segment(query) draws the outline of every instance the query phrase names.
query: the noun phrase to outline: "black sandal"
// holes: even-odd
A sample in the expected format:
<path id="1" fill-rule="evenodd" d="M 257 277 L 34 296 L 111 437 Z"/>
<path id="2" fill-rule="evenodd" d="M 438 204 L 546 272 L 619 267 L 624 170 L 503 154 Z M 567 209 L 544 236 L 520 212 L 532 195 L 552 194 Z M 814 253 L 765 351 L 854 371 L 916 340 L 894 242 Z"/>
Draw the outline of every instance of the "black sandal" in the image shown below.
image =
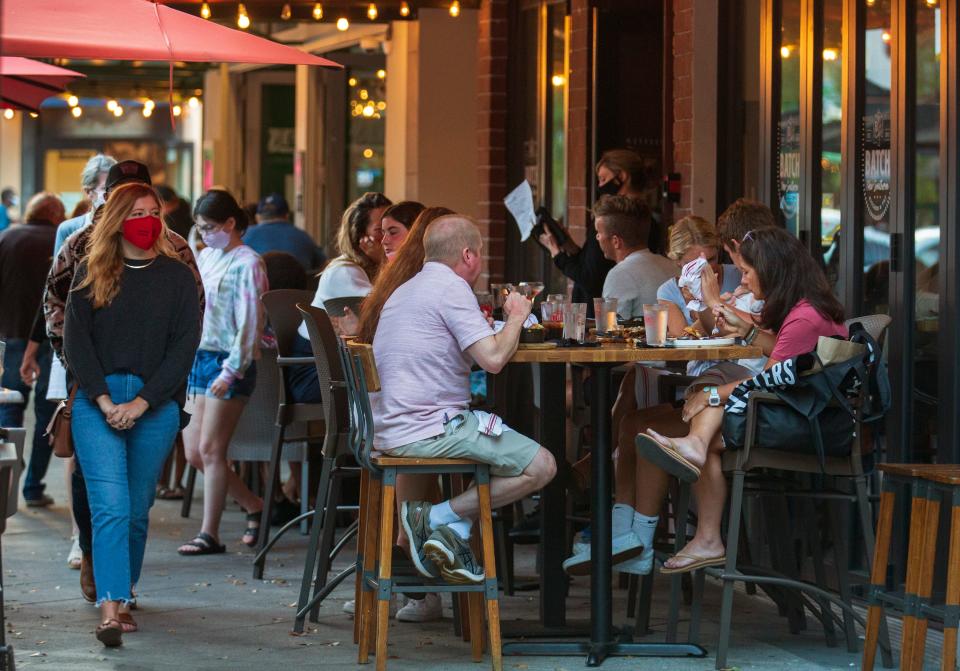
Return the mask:
<path id="1" fill-rule="evenodd" d="M 257 526 L 253 527 L 247 526 L 242 536 L 241 542 L 250 547 L 256 546 L 259 538 L 259 533 L 260 529 L 259 522 L 262 516 L 262 511 L 251 513 L 246 513 L 246 522 L 258 522 Z"/>
<path id="2" fill-rule="evenodd" d="M 178 548 L 178 553 L 184 556 L 207 555 L 224 553 L 226 549 L 225 545 L 221 544 L 217 544 L 215 539 L 207 533 L 201 532 L 193 539 L 183 545 L 197 548 L 197 551 L 184 551 Z"/>
<path id="3" fill-rule="evenodd" d="M 121 623 L 117 618 L 111 618 L 106 620 L 97 627 L 95 633 L 96 638 L 106 647 L 117 647 L 122 645 L 122 637 L 123 631 Z"/>

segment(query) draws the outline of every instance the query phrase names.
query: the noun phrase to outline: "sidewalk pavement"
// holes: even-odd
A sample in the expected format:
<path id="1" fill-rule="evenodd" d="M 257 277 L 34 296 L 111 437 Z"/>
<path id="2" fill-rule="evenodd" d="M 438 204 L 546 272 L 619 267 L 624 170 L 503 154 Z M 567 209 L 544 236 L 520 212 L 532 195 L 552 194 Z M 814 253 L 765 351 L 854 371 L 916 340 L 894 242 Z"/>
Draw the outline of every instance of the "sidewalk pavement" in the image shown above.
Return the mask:
<path id="1" fill-rule="evenodd" d="M 8 641 L 15 647 L 17 669 L 186 671 L 196 669 L 257 670 L 284 668 L 359 669 L 352 639 L 353 620 L 340 611 L 345 600 L 352 598 L 353 582 L 348 580 L 322 605 L 319 624 L 310 624 L 302 637 L 291 633 L 307 537 L 295 533 L 280 543 L 268 562 L 264 581 L 251 580 L 252 553 L 238 541 L 245 522 L 237 506 L 231 504 L 221 526 L 227 554 L 202 557 L 180 557 L 175 548 L 198 530 L 202 494 L 198 485 L 192 520 L 179 517 L 179 501 L 158 501 L 152 512 L 150 537 L 139 592 L 138 633 L 125 635 L 123 648 L 106 650 L 93 637 L 99 611 L 81 599 L 78 584 L 79 572 L 68 569 L 65 560 L 70 547 L 70 524 L 61 461 L 54 460 L 47 478 L 48 490 L 57 503 L 46 511 L 21 507 L 2 539 Z M 806 631 L 793 636 L 771 602 L 739 593 L 735 602 L 736 615 L 730 663 L 739 669 L 808 670 L 859 668 L 861 654 L 847 652 L 842 640 L 836 648 L 826 648 L 819 624 L 811 617 Z M 453 636 L 447 599 L 445 621 L 427 624 L 392 623 L 390 670 L 487 669 L 470 661 L 470 646 Z M 703 639 L 711 656 L 704 659 L 611 658 L 601 668 L 611 671 L 642 669 L 712 670 L 719 604 L 719 586 L 712 580 L 707 583 L 703 619 Z M 505 657 L 506 671 L 571 671 L 585 667 L 583 657 Z M 538 607 L 537 592 L 522 592 L 500 599 L 504 634 L 518 618 L 535 619 Z M 668 582 L 662 577 L 656 582 L 651 640 L 663 640 Z M 589 579 L 575 581 L 567 607 L 572 617 L 588 613 Z M 518 576 L 535 575 L 533 546 L 518 546 Z M 626 591 L 616 590 L 615 621 L 624 622 Z M 338 569 L 352 561 L 352 548 L 346 548 L 338 562 Z M 936 640 L 928 643 L 928 660 L 940 650 Z"/>

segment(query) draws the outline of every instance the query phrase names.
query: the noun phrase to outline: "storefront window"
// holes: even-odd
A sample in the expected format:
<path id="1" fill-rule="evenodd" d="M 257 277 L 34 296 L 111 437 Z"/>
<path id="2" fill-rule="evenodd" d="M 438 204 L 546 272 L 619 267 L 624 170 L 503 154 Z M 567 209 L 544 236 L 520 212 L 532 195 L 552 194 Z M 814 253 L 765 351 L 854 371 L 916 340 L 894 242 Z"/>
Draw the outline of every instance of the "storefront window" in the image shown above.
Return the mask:
<path id="1" fill-rule="evenodd" d="M 798 218 L 800 167 L 800 41 L 801 23 L 800 0 L 783 0 L 781 5 L 780 60 L 780 114 L 777 139 L 778 181 L 778 195 L 780 212 L 787 229 L 796 236 L 798 229 Z"/>
<path id="2" fill-rule="evenodd" d="M 822 89 L 821 98 L 822 110 L 820 171 L 821 179 L 821 207 L 820 211 L 821 237 L 824 263 L 831 286 L 836 286 L 839 280 L 840 244 L 840 218 L 841 154 L 842 80 L 843 67 L 842 58 L 842 30 L 843 0 L 825 0 L 824 10 L 822 62 Z"/>
<path id="3" fill-rule="evenodd" d="M 939 7 L 925 0 L 916 0 L 916 48 L 915 169 L 915 247 L 914 268 L 916 279 L 915 314 L 914 389 L 915 410 L 914 435 L 915 456 L 921 461 L 934 460 L 937 445 L 938 375 L 939 286 L 940 196 L 939 172 L 940 150 L 940 27 L 941 13 Z"/>
<path id="4" fill-rule="evenodd" d="M 865 314 L 889 312 L 890 234 L 889 224 L 890 218 L 891 136 L 890 118 L 891 106 L 891 11 L 889 0 L 878 0 L 866 7 L 865 49 L 864 108 L 861 129 L 860 185 L 863 201 L 863 295 Z"/>

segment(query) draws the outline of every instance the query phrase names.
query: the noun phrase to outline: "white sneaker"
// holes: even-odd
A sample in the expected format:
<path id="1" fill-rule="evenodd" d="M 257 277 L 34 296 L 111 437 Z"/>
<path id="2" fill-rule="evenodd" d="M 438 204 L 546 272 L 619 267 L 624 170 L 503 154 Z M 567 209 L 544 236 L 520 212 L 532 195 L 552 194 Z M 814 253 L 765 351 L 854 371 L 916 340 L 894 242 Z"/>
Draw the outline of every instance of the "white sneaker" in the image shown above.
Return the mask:
<path id="1" fill-rule="evenodd" d="M 418 600 L 412 599 L 408 599 L 406 605 L 398 610 L 395 617 L 398 621 L 405 622 L 430 622 L 442 619 L 443 614 L 442 607 L 442 602 L 439 594 L 433 593 L 427 593 L 423 599 Z"/>
<path id="2" fill-rule="evenodd" d="M 654 552 L 653 547 L 644 549 L 644 551 L 638 556 L 614 566 L 612 570 L 623 573 L 638 575 L 647 575 L 653 570 Z"/>
<path id="3" fill-rule="evenodd" d="M 77 535 L 72 536 L 72 545 L 67 560 L 68 565 L 71 569 L 78 570 L 81 568 L 82 556 L 82 552 L 79 545 L 79 539 Z"/>
<path id="4" fill-rule="evenodd" d="M 612 545 L 612 560 L 614 565 L 635 557 L 643 552 L 643 546 L 640 539 L 630 530 L 613 538 Z M 571 575 L 587 575 L 592 571 L 591 551 L 588 545 L 585 550 L 566 559 L 563 563 L 563 568 Z"/>
<path id="5" fill-rule="evenodd" d="M 352 599 L 345 602 L 342 607 L 342 611 L 346 614 L 353 616 L 355 615 L 356 605 L 356 601 Z M 399 595 L 394 594 L 391 601 L 390 608 L 390 617 L 394 617 L 400 608 L 398 600 Z"/>

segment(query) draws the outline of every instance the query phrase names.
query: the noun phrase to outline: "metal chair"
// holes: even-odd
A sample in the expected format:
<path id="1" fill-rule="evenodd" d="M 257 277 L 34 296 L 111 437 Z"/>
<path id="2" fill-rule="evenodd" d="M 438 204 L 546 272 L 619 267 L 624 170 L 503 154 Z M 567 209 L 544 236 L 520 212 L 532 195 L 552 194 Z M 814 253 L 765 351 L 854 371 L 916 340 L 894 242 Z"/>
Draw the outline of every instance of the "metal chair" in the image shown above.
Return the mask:
<path id="1" fill-rule="evenodd" d="M 782 403 L 775 394 L 752 392 L 748 400 L 746 441 L 743 450 L 728 451 L 723 454 L 723 471 L 732 475 L 729 506 L 726 565 L 721 569 L 707 569 L 707 573 L 719 577 L 723 584 L 716 669 L 726 668 L 732 620 L 733 588 L 736 581 L 796 591 L 803 604 L 819 618 L 828 632 L 832 631 L 835 616 L 830 604 L 837 605 L 844 613 L 842 624 L 847 632 L 848 647 L 856 648 L 856 637 L 853 621 L 864 621 L 852 608 L 852 598 L 846 566 L 838 566 L 839 596 L 823 588 L 824 577 L 820 574 L 815 585 L 756 567 L 738 566 L 739 538 L 746 473 L 762 469 L 828 476 L 852 480 L 855 493 L 803 490 L 766 489 L 767 493 L 797 497 L 808 500 L 817 499 L 853 502 L 857 507 L 861 529 L 866 542 L 867 564 L 871 562 L 874 539 L 871 507 L 867 492 L 867 475 L 863 468 L 862 442 L 864 433 L 863 417 L 858 414 L 855 423 L 855 433 L 849 456 L 827 457 L 823 462 L 814 454 L 788 452 L 764 448 L 756 430 L 759 410 L 762 405 Z M 860 322 L 882 348 L 885 332 L 891 321 L 887 315 L 874 315 L 855 319 L 847 323 Z M 881 626 L 880 636 L 886 665 L 893 665 L 885 622 Z M 857 408 L 861 407 L 869 391 L 863 384 Z M 762 488 L 752 493 L 765 493 Z"/>
<path id="2" fill-rule="evenodd" d="M 351 343 L 342 349 L 351 411 L 351 445 L 367 476 L 362 487 L 361 514 L 363 519 L 357 560 L 362 562 L 361 587 L 357 610 L 358 663 L 368 663 L 374 630 L 376 633 L 376 667 L 378 671 L 386 670 L 390 601 L 394 593 L 448 592 L 467 595 L 470 635 L 474 661 L 481 661 L 483 652 L 483 599 L 486 603 L 489 643 L 493 671 L 502 671 L 499 610 L 488 465 L 463 459 L 415 459 L 373 455 L 374 422 L 369 393 L 381 390 L 371 345 Z M 479 493 L 481 541 L 485 575 L 485 583 L 478 585 L 453 585 L 437 580 L 394 575 L 392 561 L 395 510 L 394 509 L 396 476 L 401 473 L 471 474 Z M 374 618 L 375 591 L 378 612 Z"/>
<path id="3" fill-rule="evenodd" d="M 336 512 L 343 510 L 358 510 L 356 505 L 341 505 L 341 485 L 344 477 L 357 477 L 361 474 L 349 446 L 350 421 L 345 378 L 337 337 L 326 311 L 301 302 L 296 306 L 307 327 L 325 410 L 326 433 L 322 450 L 322 467 L 316 490 L 316 501 L 312 516 L 312 524 L 297 607 L 294 629 L 298 634 L 303 631 L 305 619 L 309 611 L 311 621 L 316 622 L 321 601 L 356 569 L 352 565 L 327 582 L 333 559 L 357 532 L 359 524 L 355 522 L 335 541 L 337 519 Z"/>
<path id="4" fill-rule="evenodd" d="M 310 292 L 298 290 L 277 290 L 267 292 L 261 297 L 272 329 L 276 338 L 278 355 L 276 362 L 280 370 L 277 407 L 275 419 L 276 432 L 265 489 L 257 554 L 254 560 L 253 579 L 262 579 L 267 554 L 282 535 L 312 514 L 309 510 L 290 521 L 271 536 L 269 532 L 272 515 L 275 487 L 278 480 L 283 449 L 286 444 L 296 442 L 307 442 L 308 446 L 324 438 L 326 433 L 326 410 L 323 403 L 296 403 L 287 397 L 286 377 L 290 366 L 314 364 L 314 357 L 292 357 L 293 348 L 301 318 L 297 303 L 310 303 L 314 296 Z M 295 426 L 302 427 L 296 435 L 288 435 L 288 430 Z M 307 491 L 303 491 L 300 498 L 305 499 Z"/>

